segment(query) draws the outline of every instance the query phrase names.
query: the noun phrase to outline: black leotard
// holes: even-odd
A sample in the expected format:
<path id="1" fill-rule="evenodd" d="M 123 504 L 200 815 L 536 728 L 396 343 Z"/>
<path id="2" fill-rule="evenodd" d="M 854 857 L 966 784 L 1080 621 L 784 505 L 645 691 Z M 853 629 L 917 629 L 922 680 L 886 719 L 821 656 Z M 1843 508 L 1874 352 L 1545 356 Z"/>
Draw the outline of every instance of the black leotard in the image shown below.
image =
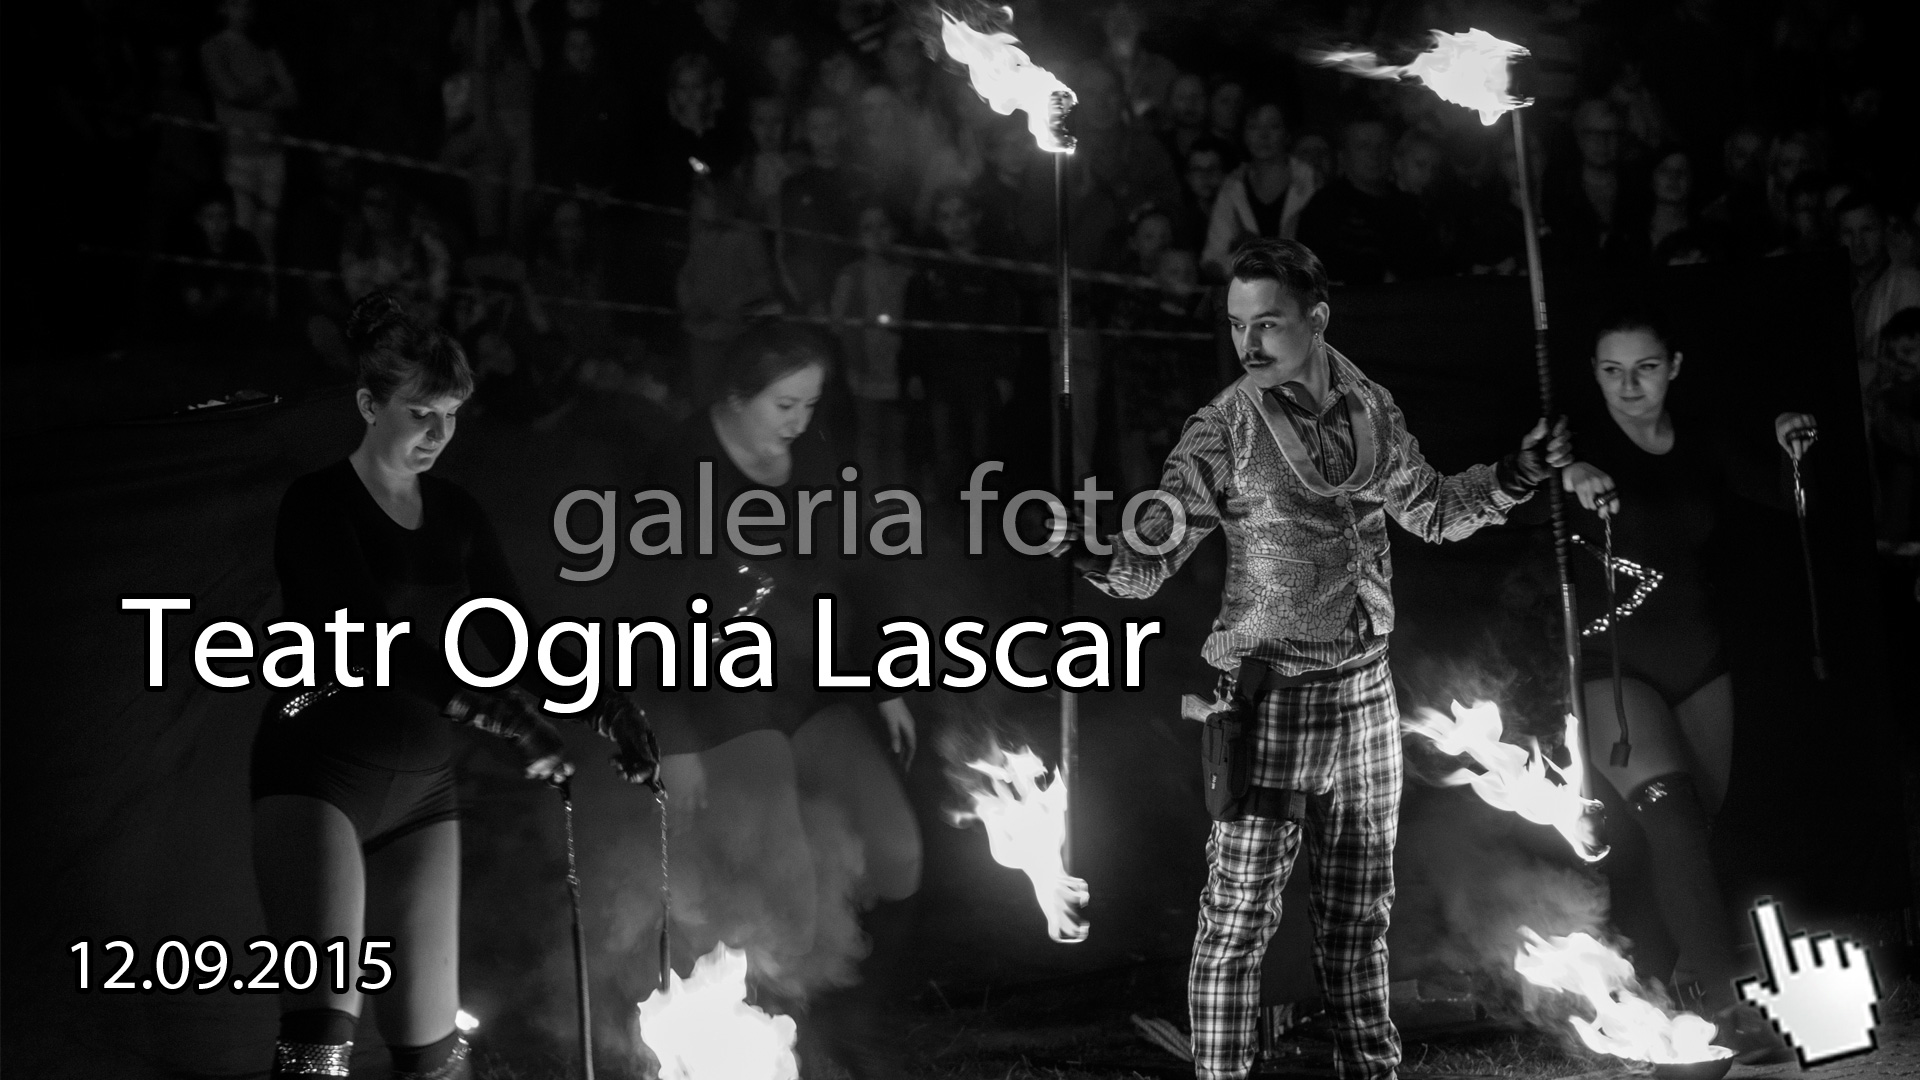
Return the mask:
<path id="1" fill-rule="evenodd" d="M 441 649 L 445 624 L 456 606 L 473 596 L 495 596 L 519 606 L 519 595 L 497 539 L 479 504 L 457 485 L 431 476 L 421 476 L 422 522 L 417 530 L 403 528 L 375 501 L 348 460 L 295 480 L 282 501 L 275 541 L 275 562 L 288 620 L 305 623 L 316 635 L 316 674 L 323 685 L 333 676 L 333 638 L 322 629 L 340 607 L 365 628 L 351 636 L 348 659 L 368 679 L 365 687 L 341 692 L 289 719 L 280 715 L 281 704 L 296 691 L 283 691 L 270 703 L 255 745 L 253 795 L 303 794 L 334 802 L 352 818 L 369 848 L 407 830 L 454 816 L 451 785 L 452 725 L 441 711 L 460 686 Z M 412 623 L 389 649 L 390 688 L 374 688 L 374 623 Z M 482 612 L 468 621 L 498 662 L 511 656 L 512 638 L 502 616 Z M 469 650 L 468 663 L 477 671 L 492 671 L 478 650 Z"/>
<path id="2" fill-rule="evenodd" d="M 708 617 L 714 630 L 732 618 L 751 586 L 735 571 L 744 564 L 771 575 L 775 586 L 756 617 L 767 623 L 775 642 L 776 690 L 736 691 L 715 682 L 707 691 L 682 690 L 646 695 L 645 702 L 663 753 L 686 753 L 709 748 L 750 731 L 768 729 L 790 734 L 811 715 L 836 702 L 867 700 L 865 695 L 818 691 L 814 644 L 815 594 L 834 593 L 843 643 L 870 637 L 842 585 L 846 561 L 841 556 L 840 497 L 814 511 L 813 557 L 795 558 L 797 491 L 842 487 L 832 450 L 816 428 L 791 444 L 791 473 L 785 485 L 762 484 L 747 477 L 729 457 L 705 410 L 688 417 L 664 442 L 649 470 L 651 485 L 675 492 L 687 521 L 687 555 L 665 565 L 670 580 L 664 605 L 683 612 L 686 598 L 701 592 L 712 598 Z M 750 543 L 783 542 L 784 555 L 763 559 L 745 558 L 734 552 L 725 534 L 725 516 L 736 495 L 745 490 L 768 490 L 782 499 L 788 527 L 742 531 Z M 714 557 L 694 556 L 700 463 L 704 459 L 714 462 Z M 845 654 L 869 663 L 873 654 L 846 643 Z M 768 511 L 764 503 L 750 503 L 745 512 L 760 516 Z"/>
<path id="3" fill-rule="evenodd" d="M 1709 545 L 1720 521 L 1729 488 L 1724 441 L 1705 423 L 1677 428 L 1673 446 L 1667 454 L 1654 454 L 1640 448 L 1607 416 L 1584 426 L 1579 456 L 1612 476 L 1621 505 L 1613 523 L 1613 554 L 1662 573 L 1662 582 L 1640 607 L 1619 623 L 1622 674 L 1648 682 L 1671 706 L 1679 703 L 1727 670 L 1720 631 L 1713 615 L 1708 584 Z M 1599 560 L 1581 557 L 1586 570 L 1578 581 L 1582 628 L 1608 610 Z M 1583 638 L 1583 664 L 1587 677 L 1606 677 L 1613 669 L 1606 633 Z M 1603 544 L 1603 526 L 1598 516 L 1572 502 L 1576 532 L 1597 548 Z M 1633 593 L 1635 580 L 1623 574 L 1617 578 L 1618 599 L 1624 603 Z"/>

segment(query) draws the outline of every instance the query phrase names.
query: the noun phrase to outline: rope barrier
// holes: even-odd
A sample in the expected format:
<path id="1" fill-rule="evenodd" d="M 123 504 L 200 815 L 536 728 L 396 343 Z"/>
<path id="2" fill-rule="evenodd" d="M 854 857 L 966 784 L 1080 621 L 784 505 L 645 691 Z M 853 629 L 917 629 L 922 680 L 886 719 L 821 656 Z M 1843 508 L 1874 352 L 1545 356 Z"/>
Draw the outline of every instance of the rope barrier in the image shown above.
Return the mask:
<path id="1" fill-rule="evenodd" d="M 870 319 L 779 312 L 769 316 L 778 320 L 841 329 L 919 330 L 1002 334 L 1045 335 L 1055 332 L 1053 326 L 1025 324 L 989 324 L 882 317 Z M 261 264 L 166 253 L 83 245 L 77 249 L 85 254 L 144 260 L 166 264 L 308 280 L 341 281 L 344 275 L 337 271 Z M 668 306 L 590 298 L 560 294 L 522 293 L 517 290 L 457 284 L 449 290 L 460 294 L 518 297 L 527 294 L 540 303 L 634 314 L 680 317 L 680 310 Z M 1213 334 L 1202 331 L 1175 331 L 1132 328 L 1098 328 L 1094 331 L 1105 337 L 1198 342 L 1215 340 Z"/>
<path id="2" fill-rule="evenodd" d="M 621 208 L 685 219 L 694 217 L 688 209 L 615 196 L 591 188 L 562 186 L 541 182 L 518 182 L 499 173 L 464 169 L 425 159 L 303 137 L 241 129 L 213 122 L 161 113 L 147 114 L 148 121 L 216 134 L 240 134 L 253 141 L 273 142 L 285 147 L 362 160 L 391 167 L 416 170 L 478 183 L 496 184 L 520 190 L 592 202 L 603 207 Z M 983 255 L 966 255 L 939 249 L 897 244 L 887 248 L 889 254 L 926 261 L 1053 277 L 1058 268 L 1046 263 Z M 860 242 L 835 233 L 778 225 L 747 218 L 731 217 L 717 219 L 729 225 L 750 227 L 786 236 L 860 250 Z M 1160 284 L 1150 277 L 1079 269 L 1071 271 L 1074 281 L 1139 290 L 1160 290 Z"/>

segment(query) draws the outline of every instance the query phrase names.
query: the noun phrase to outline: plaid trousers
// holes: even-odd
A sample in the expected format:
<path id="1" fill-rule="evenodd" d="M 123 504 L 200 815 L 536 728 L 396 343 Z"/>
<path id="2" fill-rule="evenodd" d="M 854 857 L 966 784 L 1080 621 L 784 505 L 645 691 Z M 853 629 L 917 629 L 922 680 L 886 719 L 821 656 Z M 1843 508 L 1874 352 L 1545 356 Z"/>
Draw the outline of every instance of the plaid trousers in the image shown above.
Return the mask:
<path id="1" fill-rule="evenodd" d="M 1384 657 L 1329 680 L 1270 691 L 1259 705 L 1254 784 L 1312 791 L 1305 823 L 1255 818 L 1214 824 L 1207 848 L 1209 875 L 1201 900 L 1189 985 L 1193 1053 L 1198 1080 L 1237 1080 L 1248 1075 L 1253 1064 L 1262 957 L 1281 917 L 1281 898 L 1304 833 L 1310 877 L 1309 913 L 1314 925 L 1314 965 L 1337 1032 L 1336 1070 L 1341 1080 L 1390 1080 L 1402 1053 L 1398 1034 L 1388 1015 L 1389 987 L 1386 938 L 1395 891 L 1392 864 L 1402 780 L 1402 758 L 1391 672 Z"/>

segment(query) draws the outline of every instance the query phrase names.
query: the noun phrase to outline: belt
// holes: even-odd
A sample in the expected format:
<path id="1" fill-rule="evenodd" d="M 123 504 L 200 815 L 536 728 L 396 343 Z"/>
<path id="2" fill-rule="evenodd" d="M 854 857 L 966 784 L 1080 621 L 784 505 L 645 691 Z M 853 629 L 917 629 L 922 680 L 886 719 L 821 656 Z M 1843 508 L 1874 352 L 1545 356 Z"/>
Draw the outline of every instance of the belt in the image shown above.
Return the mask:
<path id="1" fill-rule="evenodd" d="M 282 721 L 290 721 L 296 718 L 302 713 L 348 688 L 331 681 L 317 687 L 301 691 L 291 696 L 281 703 L 276 712 Z M 365 679 L 365 671 L 357 667 L 349 667 L 349 674 Z"/>

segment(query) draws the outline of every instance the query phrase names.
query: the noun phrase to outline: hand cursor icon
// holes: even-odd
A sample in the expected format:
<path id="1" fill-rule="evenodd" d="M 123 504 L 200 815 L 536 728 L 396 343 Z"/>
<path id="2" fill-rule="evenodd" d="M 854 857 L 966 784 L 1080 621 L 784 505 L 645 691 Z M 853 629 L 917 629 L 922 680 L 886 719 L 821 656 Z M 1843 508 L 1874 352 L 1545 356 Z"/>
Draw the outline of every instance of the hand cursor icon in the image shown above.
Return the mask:
<path id="1" fill-rule="evenodd" d="M 1804 930 L 1787 939 L 1782 908 L 1769 898 L 1762 898 L 1751 913 L 1761 944 L 1766 976 L 1743 979 L 1735 985 L 1744 998 L 1762 1009 L 1782 1036 L 1792 1044 L 1803 1068 L 1875 1049 L 1877 986 L 1866 950 L 1857 943 L 1827 935 L 1811 938 Z"/>

